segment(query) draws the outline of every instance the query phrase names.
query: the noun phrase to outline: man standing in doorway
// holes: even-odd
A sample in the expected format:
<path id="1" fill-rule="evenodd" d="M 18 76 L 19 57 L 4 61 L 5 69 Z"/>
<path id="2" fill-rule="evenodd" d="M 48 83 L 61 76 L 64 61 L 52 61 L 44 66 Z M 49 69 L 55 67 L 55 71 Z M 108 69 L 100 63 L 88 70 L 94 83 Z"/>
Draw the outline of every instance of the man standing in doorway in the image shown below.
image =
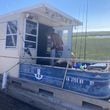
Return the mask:
<path id="1" fill-rule="evenodd" d="M 55 49 L 55 57 L 59 57 L 59 59 L 62 55 L 63 51 L 63 42 L 61 38 L 62 37 L 58 35 L 60 34 L 54 33 L 51 34 L 52 48 L 50 49 Z"/>

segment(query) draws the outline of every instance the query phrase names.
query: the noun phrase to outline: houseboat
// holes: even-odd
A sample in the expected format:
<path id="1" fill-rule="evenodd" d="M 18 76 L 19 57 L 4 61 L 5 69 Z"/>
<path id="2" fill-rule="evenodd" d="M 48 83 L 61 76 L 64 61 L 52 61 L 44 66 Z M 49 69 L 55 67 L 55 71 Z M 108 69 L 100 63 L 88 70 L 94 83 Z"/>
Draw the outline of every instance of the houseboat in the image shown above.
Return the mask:
<path id="1" fill-rule="evenodd" d="M 74 98 L 73 97 L 74 93 L 80 96 L 85 97 L 90 97 L 96 99 L 96 100 L 101 99 L 106 99 L 110 98 L 110 72 L 104 70 L 91 70 L 90 68 L 94 66 L 90 66 L 89 69 L 87 68 L 79 68 L 75 67 L 75 64 L 78 64 L 71 54 L 72 52 L 72 43 L 73 29 L 74 27 L 82 25 L 82 22 L 72 17 L 57 9 L 45 4 L 44 4 L 22 10 L 17 11 L 6 15 L 0 16 L 0 73 L 3 74 L 7 73 L 10 78 L 17 79 L 13 81 L 13 82 L 19 79 L 28 84 L 22 87 L 27 88 L 31 91 L 35 92 L 34 98 L 37 93 L 41 93 L 46 96 L 48 95 L 60 99 L 60 98 L 64 101 L 68 101 L 68 103 L 72 102 Z M 15 87 L 20 86 L 18 82 Z M 66 60 L 62 64 L 62 60 Z M 63 94 L 60 92 L 66 92 Z M 39 87 L 38 91 L 36 89 Z M 91 64 L 96 64 L 94 63 L 90 63 Z M 71 61 L 71 66 L 70 64 Z"/>

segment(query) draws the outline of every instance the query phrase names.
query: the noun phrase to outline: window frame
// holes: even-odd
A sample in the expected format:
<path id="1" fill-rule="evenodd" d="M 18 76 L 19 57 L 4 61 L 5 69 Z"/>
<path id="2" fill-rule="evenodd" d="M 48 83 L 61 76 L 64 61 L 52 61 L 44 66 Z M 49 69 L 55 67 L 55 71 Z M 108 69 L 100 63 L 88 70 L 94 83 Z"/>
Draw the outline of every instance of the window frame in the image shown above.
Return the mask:
<path id="1" fill-rule="evenodd" d="M 25 41 L 34 42 L 35 44 L 37 40 L 37 36 L 35 35 L 30 34 L 26 33 L 25 34 Z M 26 37 L 27 36 L 31 36 L 36 38 L 36 41 L 27 40 Z"/>
<path id="2" fill-rule="evenodd" d="M 6 38 L 5 43 L 5 48 L 16 48 L 17 46 L 18 33 L 18 21 L 16 20 L 11 20 L 7 22 L 6 25 L 6 36 L 5 34 Z M 8 31 L 8 23 L 11 22 L 16 22 L 16 24 L 17 28 L 16 33 L 13 33 L 9 34 Z M 7 46 L 7 37 L 10 36 L 11 36 L 11 38 L 14 36 L 16 36 L 16 41 L 15 42 L 16 44 L 12 46 Z"/>
<path id="3" fill-rule="evenodd" d="M 28 42 L 36 44 L 36 47 L 34 48 L 29 47 L 30 48 L 32 49 L 36 49 L 37 48 L 37 44 L 38 38 L 37 40 L 38 36 L 38 22 L 33 20 L 27 19 L 25 19 L 24 34 L 24 44 L 23 45 L 24 49 L 27 48 L 29 48 L 27 47 L 25 47 L 25 42 L 26 42 L 30 43 Z M 36 23 L 36 35 L 27 33 L 26 30 L 26 25 L 27 21 L 32 21 L 30 22 Z M 33 36 L 31 37 L 36 37 L 36 41 L 34 41 L 26 40 L 26 35 Z"/>

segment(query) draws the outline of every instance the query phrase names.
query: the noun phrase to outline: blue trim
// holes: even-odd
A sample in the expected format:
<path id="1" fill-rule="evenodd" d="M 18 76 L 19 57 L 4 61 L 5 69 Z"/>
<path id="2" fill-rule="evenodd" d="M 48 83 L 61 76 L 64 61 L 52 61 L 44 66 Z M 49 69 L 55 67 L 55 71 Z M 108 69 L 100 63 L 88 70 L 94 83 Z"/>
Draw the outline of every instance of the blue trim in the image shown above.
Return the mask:
<path id="1" fill-rule="evenodd" d="M 87 95 L 99 98 L 109 98 L 110 96 L 110 73 L 95 73 L 82 71 L 74 70 L 68 70 L 67 73 L 63 89 L 65 89 L 81 93 Z M 50 85 L 61 88 L 62 86 L 65 70 L 65 68 L 59 68 L 43 66 L 34 65 L 26 64 L 21 64 L 20 67 L 20 78 L 26 79 L 42 83 Z M 35 76 L 35 74 L 37 75 L 39 74 L 39 76 L 42 75 L 41 79 L 37 79 Z M 38 71 L 39 69 L 39 72 Z"/>

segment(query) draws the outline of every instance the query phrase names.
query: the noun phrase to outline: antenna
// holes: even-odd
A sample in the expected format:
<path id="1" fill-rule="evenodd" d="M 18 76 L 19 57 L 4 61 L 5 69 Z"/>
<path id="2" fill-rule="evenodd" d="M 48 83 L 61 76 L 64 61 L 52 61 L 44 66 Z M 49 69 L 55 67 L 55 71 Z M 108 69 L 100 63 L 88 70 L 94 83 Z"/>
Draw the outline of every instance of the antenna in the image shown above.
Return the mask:
<path id="1" fill-rule="evenodd" d="M 83 24 L 81 27 L 81 34 L 80 38 L 81 36 L 80 40 L 79 53 L 79 59 L 84 57 L 82 55 L 85 54 L 82 52 L 84 52 L 83 39 L 84 27 L 84 26 Z M 82 21 L 84 21 L 85 13 L 85 4 L 83 4 L 82 9 Z M 83 54 L 82 54 L 82 53 L 83 53 Z"/>

